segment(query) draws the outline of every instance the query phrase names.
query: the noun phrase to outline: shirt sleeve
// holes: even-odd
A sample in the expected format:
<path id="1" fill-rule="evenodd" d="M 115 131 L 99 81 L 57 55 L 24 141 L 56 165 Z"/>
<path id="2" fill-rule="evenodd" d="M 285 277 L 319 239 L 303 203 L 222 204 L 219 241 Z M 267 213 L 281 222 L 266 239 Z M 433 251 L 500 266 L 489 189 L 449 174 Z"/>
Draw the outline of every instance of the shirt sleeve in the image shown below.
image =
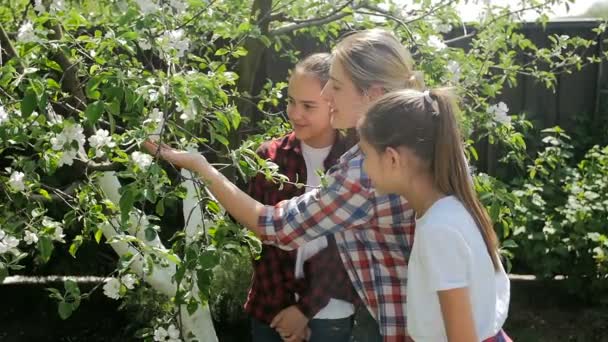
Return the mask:
<path id="1" fill-rule="evenodd" d="M 368 187 L 364 187 L 357 176 L 348 172 L 348 168 L 332 168 L 333 172 L 325 176 L 326 186 L 314 190 L 297 197 L 281 202 L 274 206 L 267 206 L 264 213 L 259 217 L 258 224 L 262 231 L 261 239 L 264 243 L 277 245 L 284 249 L 294 249 L 320 236 L 334 233 L 344 229 L 355 229 L 371 221 L 374 217 L 374 197 Z"/>
<path id="2" fill-rule="evenodd" d="M 455 228 L 448 226 L 433 226 L 418 230 L 414 243 L 419 244 L 422 269 L 430 288 L 435 291 L 440 291 L 465 287 L 469 285 L 469 279 L 471 256 L 472 254 L 469 246 L 460 232 Z"/>

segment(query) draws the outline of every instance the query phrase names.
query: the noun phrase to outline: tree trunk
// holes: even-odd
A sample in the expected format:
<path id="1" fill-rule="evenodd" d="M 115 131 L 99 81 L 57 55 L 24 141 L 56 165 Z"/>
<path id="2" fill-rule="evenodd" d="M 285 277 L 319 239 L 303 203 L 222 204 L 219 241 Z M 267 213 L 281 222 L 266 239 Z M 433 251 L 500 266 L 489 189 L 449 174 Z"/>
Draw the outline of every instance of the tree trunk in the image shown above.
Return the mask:
<path id="1" fill-rule="evenodd" d="M 263 58 L 266 51 L 266 47 L 258 38 L 247 38 L 244 43 L 244 47 L 249 53 L 240 59 L 237 68 L 239 76 L 238 83 L 239 92 L 246 93 L 251 96 L 257 95 L 256 82 L 256 78 L 257 72 L 262 64 Z M 251 13 L 252 13 L 251 19 L 260 28 L 260 32 L 265 35 L 269 33 L 270 13 L 272 6 L 272 0 L 254 0 Z M 246 117 L 252 120 L 256 120 L 256 105 L 248 101 L 240 99 L 237 104 L 240 113 L 242 117 Z"/>

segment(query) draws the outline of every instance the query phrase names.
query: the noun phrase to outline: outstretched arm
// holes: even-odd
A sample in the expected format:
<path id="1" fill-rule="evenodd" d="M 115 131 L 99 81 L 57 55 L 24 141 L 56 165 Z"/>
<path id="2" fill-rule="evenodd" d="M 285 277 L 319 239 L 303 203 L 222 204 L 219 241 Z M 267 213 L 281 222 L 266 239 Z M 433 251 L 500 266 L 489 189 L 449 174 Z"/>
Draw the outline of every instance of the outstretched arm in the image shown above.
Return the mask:
<path id="1" fill-rule="evenodd" d="M 208 188 L 227 211 L 238 221 L 257 235 L 260 236 L 261 232 L 258 226 L 258 219 L 264 211 L 264 205 L 254 199 L 231 182 L 208 162 L 205 157 L 198 153 L 192 152 L 180 151 L 163 144 L 161 145 L 149 140 L 142 145 L 145 150 L 152 155 L 156 155 L 179 168 L 185 168 L 196 173 L 205 181 Z"/>

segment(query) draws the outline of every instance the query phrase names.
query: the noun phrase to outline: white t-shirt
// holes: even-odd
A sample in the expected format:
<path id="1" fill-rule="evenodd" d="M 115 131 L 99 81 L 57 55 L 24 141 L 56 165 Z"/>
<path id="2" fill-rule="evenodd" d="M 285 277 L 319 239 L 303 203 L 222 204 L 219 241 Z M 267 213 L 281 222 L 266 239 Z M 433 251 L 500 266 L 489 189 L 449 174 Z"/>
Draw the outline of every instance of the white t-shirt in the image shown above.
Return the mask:
<path id="1" fill-rule="evenodd" d="M 301 142 L 301 148 L 307 171 L 306 192 L 310 191 L 319 186 L 321 179 L 316 170 L 324 171 L 324 161 L 328 156 L 332 146 L 321 148 L 314 148 Z M 298 248 L 295 269 L 295 278 L 304 278 L 303 265 L 305 261 L 327 247 L 328 243 L 326 237 L 322 236 L 305 244 L 304 246 Z M 318 312 L 313 318 L 318 319 L 336 319 L 349 317 L 354 314 L 354 305 L 349 302 L 332 298 L 327 305 Z"/>
<path id="2" fill-rule="evenodd" d="M 431 341 L 436 342 L 447 341 L 447 338 L 437 291 L 468 287 L 477 334 L 480 340 L 496 335 L 501 329 L 507 317 L 510 295 L 510 285 L 509 280 L 502 266 L 496 272 L 488 254 L 484 240 L 473 218 L 459 200 L 452 196 L 448 196 L 439 200 L 420 218 L 416 220 L 416 232 L 408 266 L 407 305 L 408 331 L 415 341 Z"/>

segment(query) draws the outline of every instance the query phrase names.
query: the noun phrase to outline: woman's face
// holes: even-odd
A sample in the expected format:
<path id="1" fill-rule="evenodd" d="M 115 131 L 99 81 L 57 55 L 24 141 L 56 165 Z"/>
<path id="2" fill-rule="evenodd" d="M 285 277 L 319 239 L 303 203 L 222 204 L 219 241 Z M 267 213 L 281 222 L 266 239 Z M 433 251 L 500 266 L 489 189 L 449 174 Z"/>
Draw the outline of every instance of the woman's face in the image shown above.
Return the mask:
<path id="1" fill-rule="evenodd" d="M 329 102 L 331 109 L 331 125 L 337 129 L 345 129 L 355 127 L 359 119 L 367 109 L 370 103 L 368 96 L 363 95 L 359 89 L 354 84 L 349 76 L 346 72 L 338 59 L 334 58 L 330 70 L 330 78 L 322 91 L 322 98 Z"/>
<path id="2" fill-rule="evenodd" d="M 328 103 L 321 98 L 321 84 L 318 78 L 311 74 L 296 70 L 292 75 L 289 81 L 287 115 L 292 125 L 297 138 L 309 145 L 315 147 L 323 147 L 332 145 L 335 132 L 330 123 L 330 111 Z"/>

